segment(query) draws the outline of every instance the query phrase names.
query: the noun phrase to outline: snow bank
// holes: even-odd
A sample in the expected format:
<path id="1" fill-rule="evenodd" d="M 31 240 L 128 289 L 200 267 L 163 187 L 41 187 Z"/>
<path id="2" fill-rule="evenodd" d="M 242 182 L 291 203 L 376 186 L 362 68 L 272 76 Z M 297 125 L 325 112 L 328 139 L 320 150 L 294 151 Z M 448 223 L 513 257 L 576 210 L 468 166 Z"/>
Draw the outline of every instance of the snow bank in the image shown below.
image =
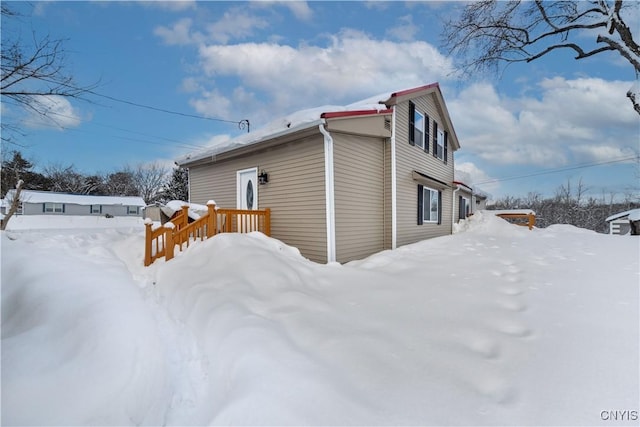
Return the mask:
<path id="1" fill-rule="evenodd" d="M 119 217 L 107 218 L 103 216 L 69 216 L 47 215 L 14 215 L 7 225 L 7 230 L 41 230 L 48 229 L 52 230 L 73 229 L 101 229 L 130 228 L 143 227 L 144 222 L 141 217 Z"/>
<path id="2" fill-rule="evenodd" d="M 318 265 L 303 258 L 297 249 L 261 234 L 224 234 L 191 246 L 170 262 L 157 261 L 149 268 L 142 267 L 142 233 L 107 230 L 91 234 L 46 232 L 2 234 L 2 424 L 240 425 L 611 425 L 606 411 L 638 411 L 638 323 L 640 251 L 636 241 L 562 226 L 531 230 L 511 225 L 492 214 L 478 213 L 462 223 L 458 233 L 413 244 L 343 265 Z M 630 417 L 615 425 L 638 425 Z"/>

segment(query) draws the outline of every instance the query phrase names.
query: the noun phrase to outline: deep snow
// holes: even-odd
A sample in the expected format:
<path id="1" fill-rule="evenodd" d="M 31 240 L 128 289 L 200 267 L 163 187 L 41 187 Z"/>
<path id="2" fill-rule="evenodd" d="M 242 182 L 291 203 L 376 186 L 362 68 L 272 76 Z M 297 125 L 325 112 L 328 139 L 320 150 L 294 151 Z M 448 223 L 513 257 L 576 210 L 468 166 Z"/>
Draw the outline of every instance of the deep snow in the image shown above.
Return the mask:
<path id="1" fill-rule="evenodd" d="M 637 425 L 639 405 L 639 324 L 640 238 L 604 235 L 566 225 L 531 230 L 511 225 L 487 212 L 480 212 L 457 227 L 455 235 L 428 240 L 343 265 L 319 265 L 302 258 L 296 249 L 261 234 L 224 235 L 193 245 L 169 262 L 160 261 L 143 268 L 143 223 L 104 222 L 108 228 L 63 229 L 40 226 L 24 231 L 19 224 L 2 234 L 2 424 L 71 425 L 285 425 L 612 425 Z"/>

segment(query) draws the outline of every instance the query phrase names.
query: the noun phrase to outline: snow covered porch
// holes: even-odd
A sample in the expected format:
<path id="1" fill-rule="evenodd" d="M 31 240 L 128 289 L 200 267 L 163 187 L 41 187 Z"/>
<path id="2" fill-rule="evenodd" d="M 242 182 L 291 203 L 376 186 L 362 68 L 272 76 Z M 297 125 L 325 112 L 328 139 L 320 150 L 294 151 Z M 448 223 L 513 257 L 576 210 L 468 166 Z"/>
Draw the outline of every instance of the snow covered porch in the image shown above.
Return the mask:
<path id="1" fill-rule="evenodd" d="M 184 244 L 187 248 L 191 241 L 201 240 L 212 237 L 217 234 L 227 232 L 245 233 L 258 231 L 270 237 L 271 232 L 270 209 L 254 210 L 232 209 L 225 209 L 217 208 L 214 202 L 210 201 L 207 205 L 207 212 L 202 215 L 195 215 L 189 212 L 189 205 L 185 204 L 166 224 L 154 228 L 153 223 L 150 219 L 145 219 L 145 250 L 144 265 L 149 266 L 157 259 L 163 257 L 168 261 L 175 256 L 176 244 L 181 252 Z"/>

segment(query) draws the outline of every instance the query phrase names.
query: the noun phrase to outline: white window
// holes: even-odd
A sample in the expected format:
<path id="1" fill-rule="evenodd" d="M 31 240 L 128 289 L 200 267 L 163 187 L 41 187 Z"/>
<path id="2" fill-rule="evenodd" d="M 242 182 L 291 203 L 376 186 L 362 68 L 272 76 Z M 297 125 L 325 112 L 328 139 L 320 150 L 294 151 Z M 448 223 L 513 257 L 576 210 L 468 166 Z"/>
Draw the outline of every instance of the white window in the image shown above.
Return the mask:
<path id="1" fill-rule="evenodd" d="M 418 185 L 418 219 L 417 224 L 421 225 L 425 223 L 436 223 L 440 224 L 440 215 L 441 193 L 437 190 L 421 185 Z"/>
<path id="2" fill-rule="evenodd" d="M 438 130 L 437 137 L 437 157 L 442 160 L 445 152 L 444 148 L 445 140 L 445 135 L 443 130 Z"/>
<path id="3" fill-rule="evenodd" d="M 425 131 L 424 133 L 425 126 L 425 122 L 424 115 L 419 112 L 420 111 L 414 110 L 414 137 L 415 145 L 419 147 L 424 149 L 425 145 Z"/>
<path id="4" fill-rule="evenodd" d="M 100 214 L 102 211 L 102 205 L 91 205 L 91 214 Z"/>
<path id="5" fill-rule="evenodd" d="M 137 215 L 138 213 L 138 207 L 136 206 L 128 206 L 127 209 L 127 214 L 130 215 Z"/>
<path id="6" fill-rule="evenodd" d="M 63 213 L 64 211 L 64 204 L 60 203 L 44 203 L 43 210 L 46 213 Z"/>
<path id="7" fill-rule="evenodd" d="M 439 204 L 439 198 L 438 191 L 425 187 L 423 188 L 424 194 L 423 217 L 425 222 L 438 222 Z"/>

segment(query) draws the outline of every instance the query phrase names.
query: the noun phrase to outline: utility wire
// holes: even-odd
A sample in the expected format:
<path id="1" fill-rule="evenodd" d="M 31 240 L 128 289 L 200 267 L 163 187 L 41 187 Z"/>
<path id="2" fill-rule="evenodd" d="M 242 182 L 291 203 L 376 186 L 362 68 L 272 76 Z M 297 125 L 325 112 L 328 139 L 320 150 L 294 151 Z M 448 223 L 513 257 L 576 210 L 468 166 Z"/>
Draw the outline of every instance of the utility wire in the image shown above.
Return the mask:
<path id="1" fill-rule="evenodd" d="M 96 96 L 108 99 L 113 101 L 122 103 L 137 107 L 149 109 L 155 111 L 187 117 L 200 119 L 221 122 L 231 123 L 238 124 L 243 121 L 234 121 L 222 119 L 214 118 L 173 111 L 162 108 L 142 104 L 135 102 L 117 98 L 107 95 L 102 94 L 92 91 L 87 92 Z"/>
<path id="2" fill-rule="evenodd" d="M 187 117 L 205 120 L 229 123 L 237 124 L 239 129 L 243 130 L 246 128 L 248 133 L 250 130 L 250 123 L 249 119 L 245 119 L 238 121 L 227 120 L 225 119 L 213 118 L 202 116 L 179 112 L 130 101 L 99 93 L 89 89 L 80 92 L 85 93 L 89 93 L 93 95 L 114 101 L 141 108 L 149 109 L 155 111 Z M 76 87 L 63 83 L 57 82 L 42 78 L 41 80 L 61 86 L 67 87 L 71 89 L 77 89 Z M 79 96 L 75 97 L 79 99 Z"/>
<path id="3" fill-rule="evenodd" d="M 522 175 L 507 177 L 503 178 L 499 178 L 476 182 L 475 184 L 487 184 L 500 182 L 531 177 L 555 173 L 571 170 L 582 169 L 597 166 L 603 165 L 623 162 L 632 160 L 636 160 L 640 159 L 640 156 L 636 155 L 633 156 L 606 161 L 582 164 L 569 167 L 555 169 L 538 172 Z"/>

